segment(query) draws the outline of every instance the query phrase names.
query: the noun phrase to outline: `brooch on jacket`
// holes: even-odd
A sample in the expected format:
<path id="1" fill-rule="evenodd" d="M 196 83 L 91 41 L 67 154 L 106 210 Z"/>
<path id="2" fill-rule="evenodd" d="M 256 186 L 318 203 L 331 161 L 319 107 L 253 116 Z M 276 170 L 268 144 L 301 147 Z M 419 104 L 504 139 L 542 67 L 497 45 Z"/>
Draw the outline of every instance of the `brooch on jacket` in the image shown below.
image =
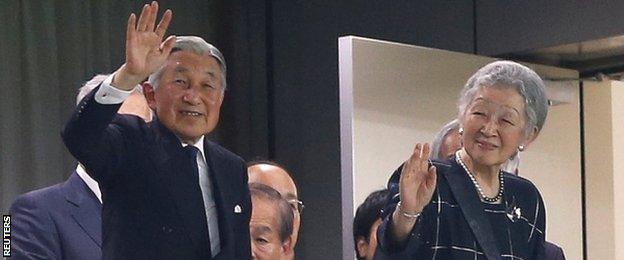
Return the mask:
<path id="1" fill-rule="evenodd" d="M 515 221 L 520 219 L 522 216 L 521 208 L 517 205 L 515 198 L 513 196 L 511 204 L 507 204 L 506 209 L 506 215 L 510 220 L 511 222 L 515 222 Z"/>

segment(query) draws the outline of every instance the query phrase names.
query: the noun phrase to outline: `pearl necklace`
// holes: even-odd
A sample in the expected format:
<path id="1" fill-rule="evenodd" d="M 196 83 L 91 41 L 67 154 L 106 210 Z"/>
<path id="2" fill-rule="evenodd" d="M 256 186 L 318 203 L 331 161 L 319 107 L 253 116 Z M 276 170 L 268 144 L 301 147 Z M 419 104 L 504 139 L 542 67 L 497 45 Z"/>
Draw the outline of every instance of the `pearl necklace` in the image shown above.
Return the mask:
<path id="1" fill-rule="evenodd" d="M 460 151 L 462 150 L 458 150 L 455 154 L 456 158 L 456 160 L 463 168 L 466 172 L 476 188 L 482 200 L 489 203 L 494 203 L 499 201 L 502 197 L 504 189 L 504 181 L 502 173 L 502 169 L 499 173 L 499 186 L 498 193 L 495 197 L 491 198 L 486 196 L 485 195 L 481 187 L 476 180 L 476 179 L 473 174 L 469 171 L 467 167 L 462 160 L 460 156 Z"/>

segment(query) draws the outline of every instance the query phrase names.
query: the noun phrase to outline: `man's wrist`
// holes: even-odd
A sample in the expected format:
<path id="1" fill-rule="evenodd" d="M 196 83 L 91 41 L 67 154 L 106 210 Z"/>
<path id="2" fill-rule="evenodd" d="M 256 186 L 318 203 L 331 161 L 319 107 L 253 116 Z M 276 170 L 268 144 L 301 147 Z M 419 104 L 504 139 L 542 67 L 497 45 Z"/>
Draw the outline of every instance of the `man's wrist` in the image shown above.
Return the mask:
<path id="1" fill-rule="evenodd" d="M 137 76 L 129 74 L 125 69 L 125 65 L 124 63 L 114 74 L 113 79 L 111 83 L 112 86 L 121 90 L 128 91 L 134 89 L 136 85 L 140 84 L 146 78 L 142 76 Z"/>
<path id="2" fill-rule="evenodd" d="M 111 74 L 104 81 L 100 83 L 100 86 L 94 96 L 96 101 L 101 104 L 119 104 L 125 101 L 128 96 L 131 95 L 134 90 L 130 90 L 128 91 L 120 89 L 112 85 L 112 81 L 115 74 Z"/>

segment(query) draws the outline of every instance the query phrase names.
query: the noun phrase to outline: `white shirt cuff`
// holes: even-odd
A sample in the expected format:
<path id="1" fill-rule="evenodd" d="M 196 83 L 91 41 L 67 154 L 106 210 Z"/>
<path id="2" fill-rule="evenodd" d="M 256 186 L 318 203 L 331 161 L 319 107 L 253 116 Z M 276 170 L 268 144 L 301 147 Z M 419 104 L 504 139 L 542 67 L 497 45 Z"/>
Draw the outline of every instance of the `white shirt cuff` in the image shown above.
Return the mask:
<path id="1" fill-rule="evenodd" d="M 113 78 L 115 74 L 113 73 L 106 78 L 100 85 L 99 89 L 95 94 L 95 99 L 97 103 L 104 104 L 119 104 L 123 102 L 134 90 L 134 89 L 127 91 L 119 89 L 111 85 Z"/>

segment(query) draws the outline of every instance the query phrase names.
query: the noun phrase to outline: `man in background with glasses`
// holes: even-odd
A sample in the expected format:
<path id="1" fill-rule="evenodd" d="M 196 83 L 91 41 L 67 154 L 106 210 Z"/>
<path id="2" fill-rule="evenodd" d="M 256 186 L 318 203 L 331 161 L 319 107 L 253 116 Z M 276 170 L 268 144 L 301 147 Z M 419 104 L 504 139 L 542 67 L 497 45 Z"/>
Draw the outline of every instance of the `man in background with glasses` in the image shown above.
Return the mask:
<path id="1" fill-rule="evenodd" d="M 294 216 L 293 227 L 293 231 L 291 236 L 292 248 L 294 248 L 297 242 L 301 219 L 301 213 L 304 207 L 303 202 L 299 200 L 297 188 L 294 181 L 284 166 L 272 161 L 265 160 L 251 161 L 247 164 L 248 168 L 249 183 L 258 183 L 266 185 L 278 191 L 281 195 L 292 207 Z M 294 259 L 294 250 L 291 250 L 292 254 L 290 259 Z"/>

